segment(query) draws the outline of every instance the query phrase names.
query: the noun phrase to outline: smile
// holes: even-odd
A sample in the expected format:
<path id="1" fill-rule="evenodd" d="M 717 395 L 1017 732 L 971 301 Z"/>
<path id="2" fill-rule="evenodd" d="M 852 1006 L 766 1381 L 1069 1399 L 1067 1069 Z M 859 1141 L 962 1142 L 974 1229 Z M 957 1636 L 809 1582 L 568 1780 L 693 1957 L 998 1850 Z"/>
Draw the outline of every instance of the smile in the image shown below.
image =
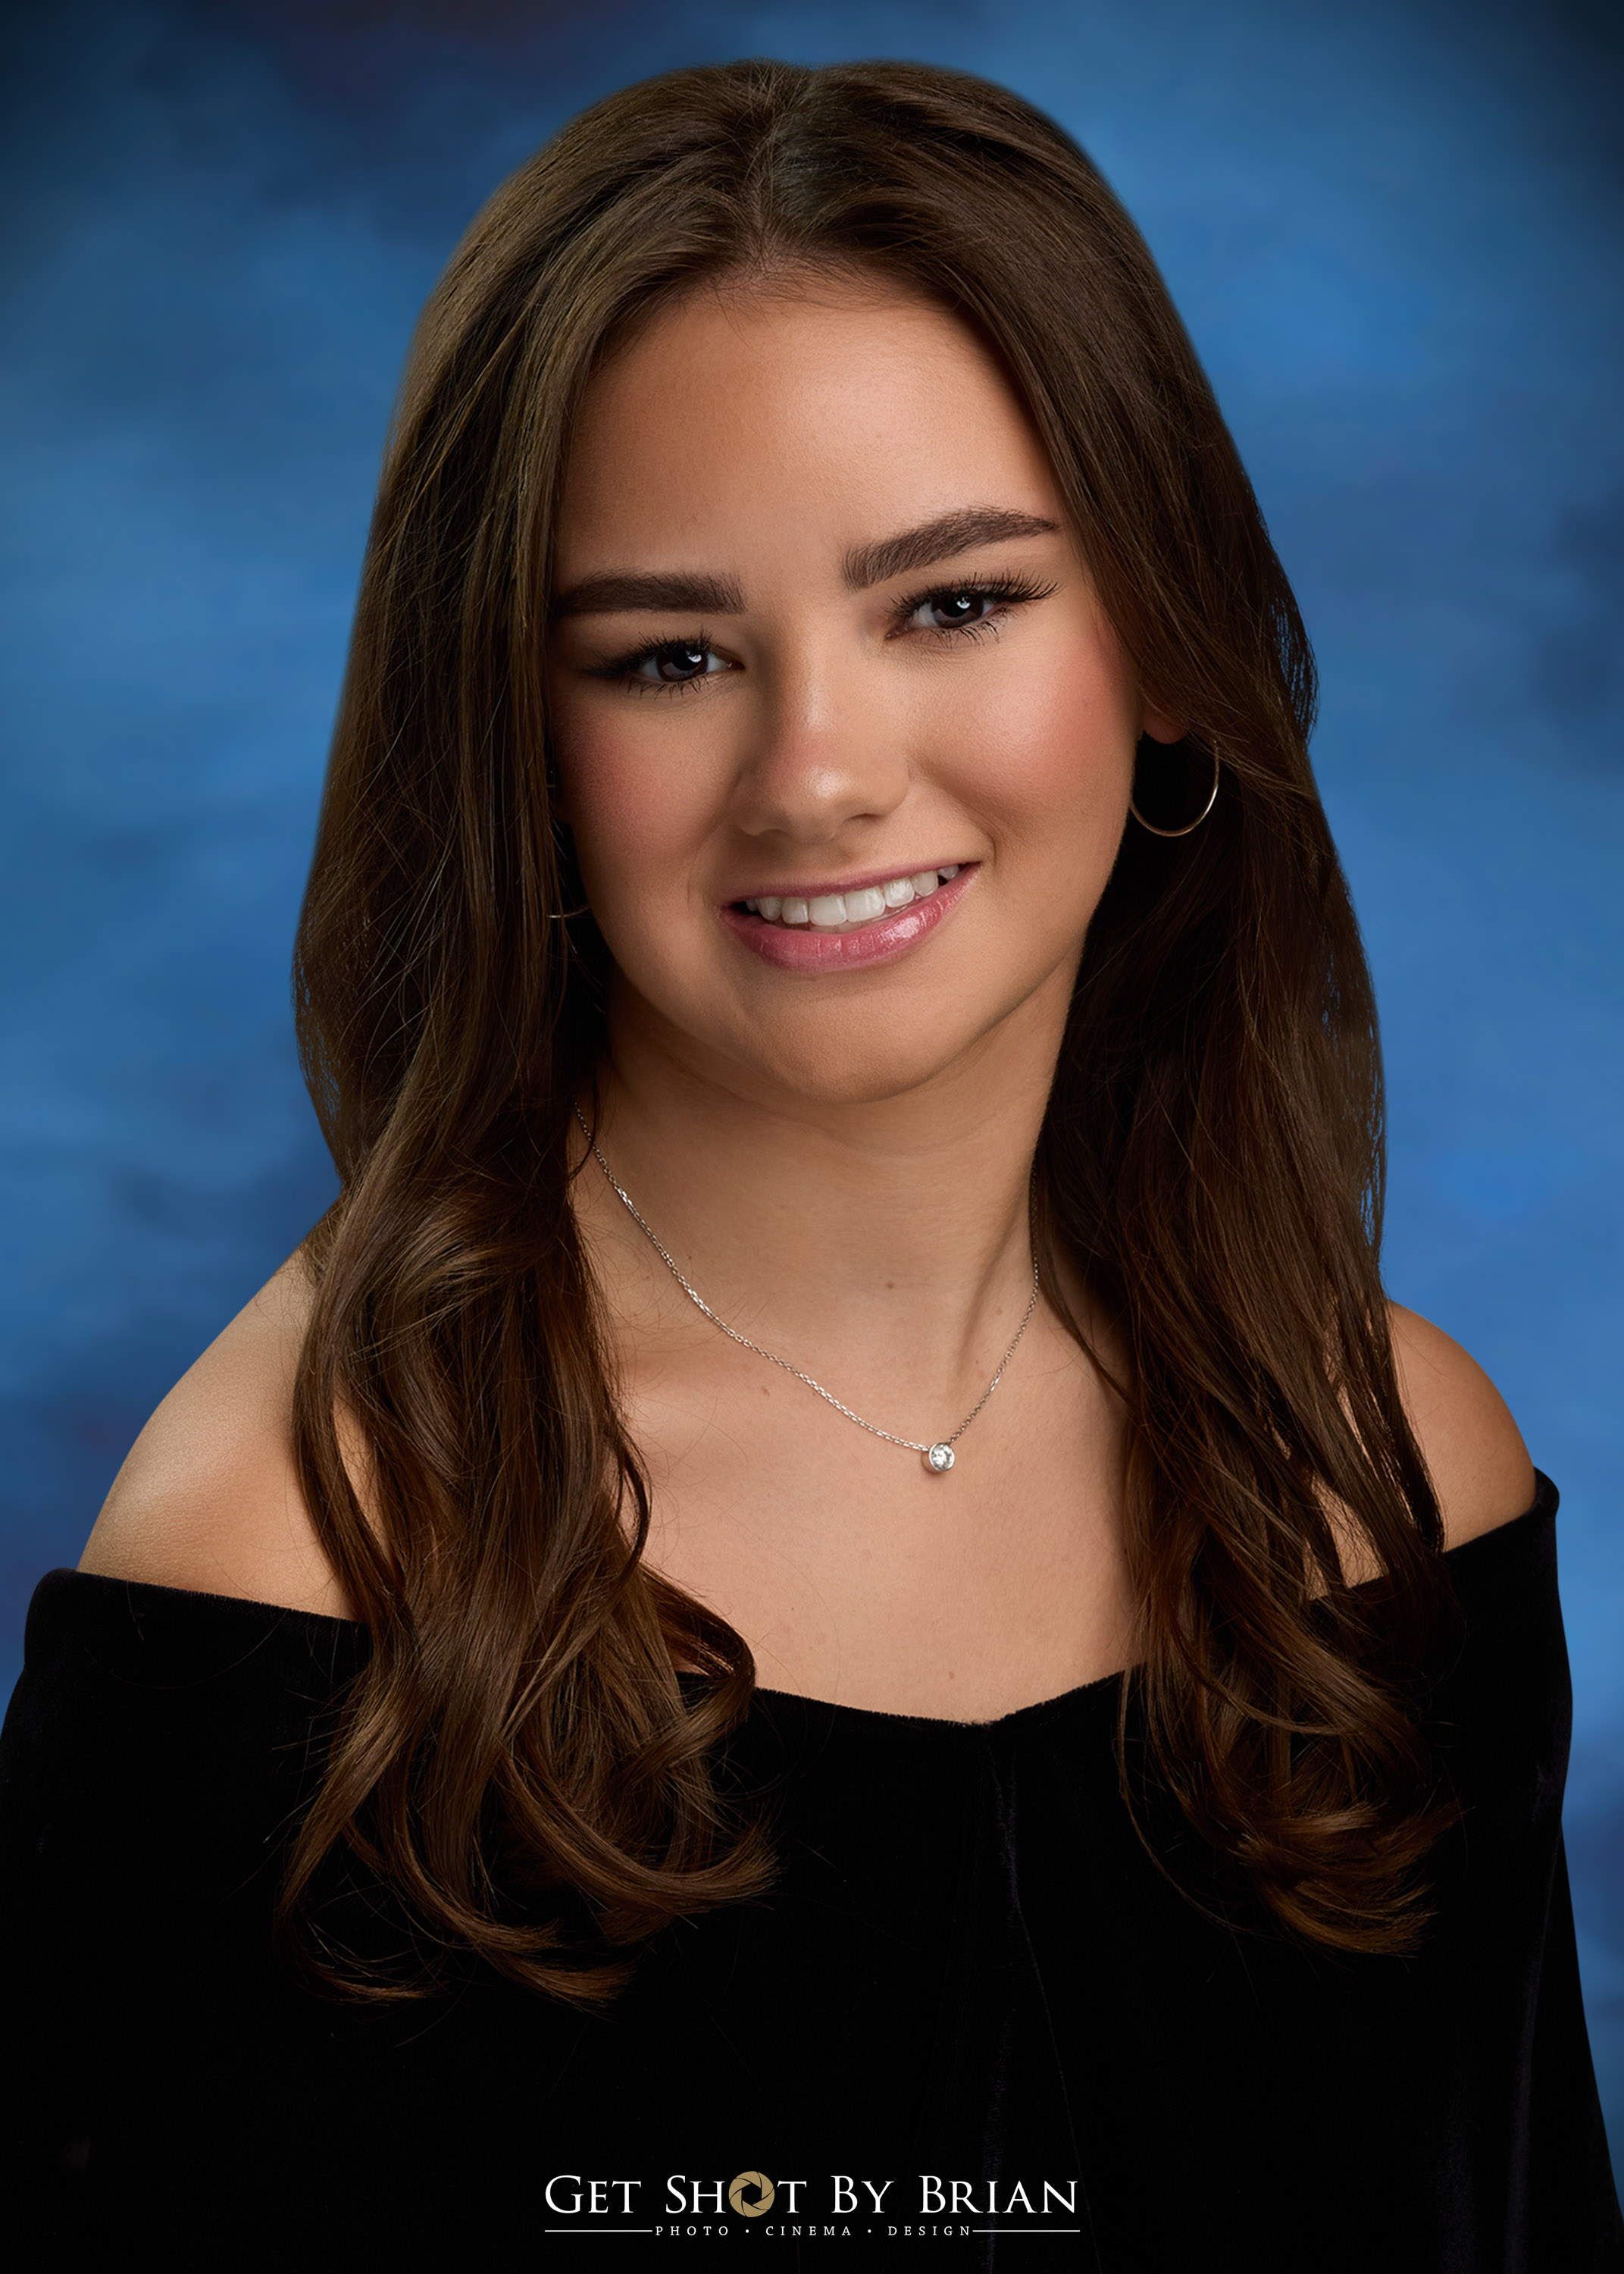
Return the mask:
<path id="1" fill-rule="evenodd" d="M 741 905 L 766 922 L 791 928 L 805 926 L 823 932 L 848 930 L 879 920 L 931 895 L 959 873 L 959 863 L 903 875 L 877 885 L 809 898 L 772 895 L 746 900 Z"/>
<path id="2" fill-rule="evenodd" d="M 980 863 L 951 863 L 831 892 L 755 895 L 722 906 L 718 914 L 740 945 L 781 971 L 820 976 L 888 963 L 919 946 L 948 919 L 980 874 Z"/>

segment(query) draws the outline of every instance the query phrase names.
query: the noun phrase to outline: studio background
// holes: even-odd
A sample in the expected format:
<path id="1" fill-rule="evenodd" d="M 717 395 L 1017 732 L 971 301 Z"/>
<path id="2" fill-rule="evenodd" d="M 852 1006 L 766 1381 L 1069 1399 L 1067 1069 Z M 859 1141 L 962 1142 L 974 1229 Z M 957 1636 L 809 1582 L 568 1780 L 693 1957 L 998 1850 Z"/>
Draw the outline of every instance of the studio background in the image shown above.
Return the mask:
<path id="1" fill-rule="evenodd" d="M 1591 2029 L 1614 2147 L 1624 2141 L 1624 1598 L 1620 819 L 1624 817 L 1624 415 L 1620 410 L 1620 26 L 1614 8 L 1417 0 L 818 0 L 818 4 L 437 0 L 11 0 L 4 17 L 3 663 L 4 695 L 0 1285 L 0 1699 L 19 1670 L 26 1599 L 44 1570 L 73 1562 L 117 1465 L 154 1404 L 300 1239 L 334 1188 L 295 1060 L 286 974 L 379 455 L 410 323 L 455 241 L 492 186 L 575 109 L 633 77 L 733 56 L 922 57 L 1001 79 L 1056 115 L 1101 164 L 1147 235 L 1215 384 L 1316 641 L 1324 681 L 1315 758 L 1376 969 L 1390 1083 L 1389 1289 L 1461 1339 L 1492 1373 L 1564 1500 L 1558 1530 L 1576 1704 L 1567 1824 Z"/>

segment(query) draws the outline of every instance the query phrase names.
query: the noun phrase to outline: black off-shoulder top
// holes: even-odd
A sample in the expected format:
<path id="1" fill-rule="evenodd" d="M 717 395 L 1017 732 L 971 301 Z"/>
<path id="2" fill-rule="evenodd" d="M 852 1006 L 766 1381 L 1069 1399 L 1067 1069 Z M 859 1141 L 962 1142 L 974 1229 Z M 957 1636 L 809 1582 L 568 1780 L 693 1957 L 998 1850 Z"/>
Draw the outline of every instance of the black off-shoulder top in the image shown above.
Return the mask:
<path id="1" fill-rule="evenodd" d="M 728 1750 L 729 1771 L 774 1808 L 782 1876 L 766 1897 L 683 1924 L 652 1945 L 625 1997 L 595 2018 L 474 1973 L 428 2003 L 357 2008 L 312 1996 L 278 1968 L 267 1931 L 285 1837 L 311 1790 L 335 1699 L 368 1648 L 363 1628 L 257 1604 L 61 1571 L 41 1582 L 28 1619 L 26 1668 L 0 1739 L 0 1944 L 8 2169 L 0 2206 L 13 2268 L 636 2268 L 703 2251 L 763 2269 L 924 2265 L 1147 2274 L 1619 2274 L 1624 2246 L 1583 2014 L 1560 1825 L 1571 1703 L 1556 1581 L 1553 1490 L 1545 1479 L 1528 1514 L 1450 1554 L 1462 1621 L 1435 1674 L 1434 1734 L 1465 1816 L 1434 1858 L 1435 1920 L 1417 1956 L 1345 1956 L 1292 1941 L 1230 1899 L 1198 1907 L 1147 1856 L 1118 1788 L 1114 1678 L 978 1725 L 908 1718 L 761 1690 Z M 1162 1860 L 1181 1876 L 1176 1820 Z"/>

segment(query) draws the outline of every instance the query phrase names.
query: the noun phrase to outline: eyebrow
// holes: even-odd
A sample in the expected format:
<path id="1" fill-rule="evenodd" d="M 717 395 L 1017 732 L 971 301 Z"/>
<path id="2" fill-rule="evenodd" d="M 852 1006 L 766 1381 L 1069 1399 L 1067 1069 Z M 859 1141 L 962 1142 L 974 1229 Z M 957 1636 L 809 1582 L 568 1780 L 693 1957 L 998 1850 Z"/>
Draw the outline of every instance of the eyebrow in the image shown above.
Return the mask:
<path id="1" fill-rule="evenodd" d="M 550 613 L 554 620 L 578 614 L 628 612 L 670 613 L 693 612 L 734 615 L 743 612 L 744 601 L 741 587 L 733 579 L 678 570 L 671 573 L 610 572 L 583 580 L 554 598 Z"/>
<path id="2" fill-rule="evenodd" d="M 1000 508 L 960 508 L 913 529 L 848 552 L 844 563 L 844 577 L 849 590 L 859 591 L 902 574 L 920 570 L 981 545 L 1057 532 L 1060 524 L 1048 518 Z"/>
<path id="3" fill-rule="evenodd" d="M 981 545 L 1057 532 L 1060 524 L 1049 519 L 1003 508 L 961 508 L 902 532 L 848 551 L 842 566 L 846 589 L 858 592 L 906 572 L 920 570 Z M 745 610 L 744 594 L 737 580 L 695 572 L 609 572 L 581 581 L 554 598 L 550 613 L 554 621 L 582 614 L 629 612 L 738 614 Z"/>

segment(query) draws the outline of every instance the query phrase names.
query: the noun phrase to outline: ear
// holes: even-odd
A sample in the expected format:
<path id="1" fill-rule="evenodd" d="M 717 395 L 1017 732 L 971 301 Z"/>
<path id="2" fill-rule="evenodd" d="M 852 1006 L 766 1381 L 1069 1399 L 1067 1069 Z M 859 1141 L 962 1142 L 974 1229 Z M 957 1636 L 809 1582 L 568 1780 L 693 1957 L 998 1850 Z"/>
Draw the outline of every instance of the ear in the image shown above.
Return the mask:
<path id="1" fill-rule="evenodd" d="M 1188 731 L 1188 721 L 1177 719 L 1147 698 L 1141 714 L 1141 734 L 1161 743 L 1174 744 L 1184 740 Z"/>

